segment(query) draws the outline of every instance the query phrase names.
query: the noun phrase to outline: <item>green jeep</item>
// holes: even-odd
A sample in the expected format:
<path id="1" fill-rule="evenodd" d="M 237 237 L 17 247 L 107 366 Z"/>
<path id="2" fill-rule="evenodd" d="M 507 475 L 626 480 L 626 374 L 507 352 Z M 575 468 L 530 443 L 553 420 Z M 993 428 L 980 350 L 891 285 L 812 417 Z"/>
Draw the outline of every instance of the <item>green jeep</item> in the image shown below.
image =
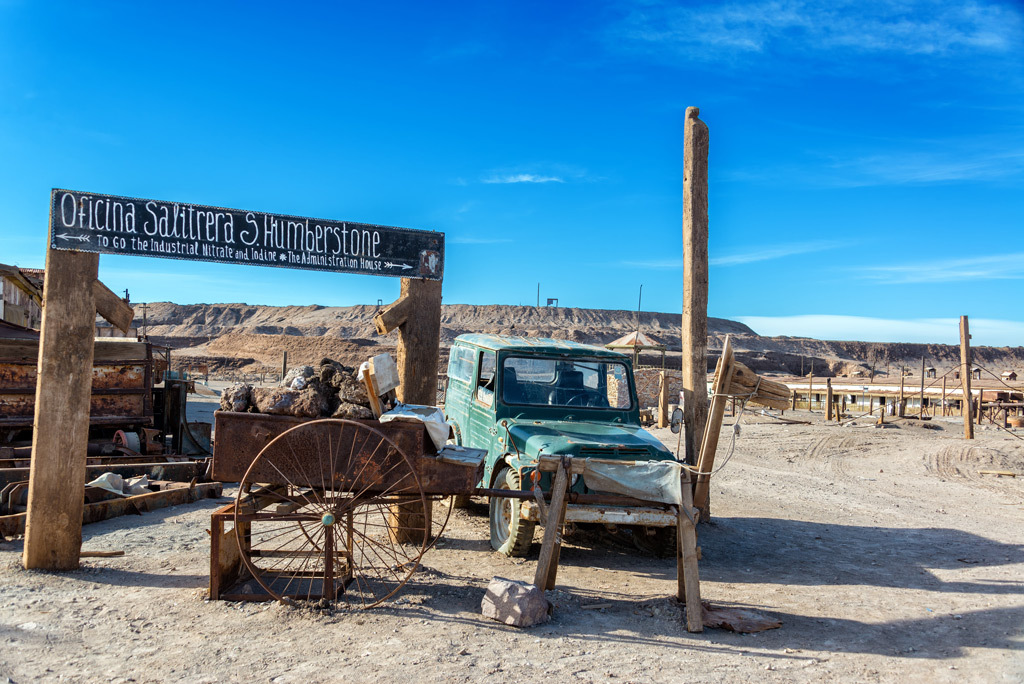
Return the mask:
<path id="1" fill-rule="evenodd" d="M 639 410 L 630 357 L 608 349 L 561 340 L 474 334 L 456 337 L 450 352 L 445 412 L 458 444 L 487 451 L 482 488 L 530 490 L 539 455 L 626 460 L 676 460 L 673 454 L 639 425 Z M 566 512 L 566 523 L 600 523 L 632 530 L 639 547 L 655 551 L 674 553 L 676 516 L 670 512 L 621 506 L 591 506 L 570 504 Z M 539 517 L 536 501 L 490 497 L 490 538 L 493 548 L 509 556 L 527 555 Z M 570 484 L 572 492 L 591 493 L 584 479 L 575 474 Z M 540 476 L 541 489 L 550 490 L 552 477 L 547 472 Z"/>

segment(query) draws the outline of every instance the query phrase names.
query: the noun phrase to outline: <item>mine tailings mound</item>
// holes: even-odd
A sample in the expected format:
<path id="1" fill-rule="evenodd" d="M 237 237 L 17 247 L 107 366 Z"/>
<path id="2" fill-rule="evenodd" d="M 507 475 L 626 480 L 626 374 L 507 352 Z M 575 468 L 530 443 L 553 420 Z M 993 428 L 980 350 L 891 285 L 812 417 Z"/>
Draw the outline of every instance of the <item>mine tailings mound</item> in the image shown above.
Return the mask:
<path id="1" fill-rule="evenodd" d="M 372 320 L 379 308 L 369 305 L 341 307 L 307 306 L 261 306 L 238 303 L 182 305 L 160 301 L 147 306 L 147 331 L 151 340 L 179 350 L 192 361 L 207 357 L 217 357 L 219 366 L 245 368 L 250 371 L 280 369 L 282 352 L 289 352 L 289 364 L 304 363 L 313 364 L 326 357 L 350 365 L 382 351 L 391 351 L 397 342 L 397 333 L 379 337 Z M 868 374 L 873 365 L 876 374 L 895 376 L 901 364 L 919 373 L 922 356 L 927 367 L 936 367 L 940 372 L 959 363 L 959 347 L 955 345 L 830 341 L 793 337 L 762 337 L 743 323 L 717 318 L 708 318 L 709 361 L 711 370 L 728 334 L 741 362 L 760 373 L 807 374 L 812 368 L 817 377 Z M 590 344 L 604 345 L 638 328 L 636 311 L 549 307 L 451 304 L 442 306 L 441 334 L 442 366 L 446 362 L 447 348 L 460 333 L 482 333 L 565 339 Z M 679 368 L 681 314 L 642 311 L 639 329 L 655 343 L 663 345 L 669 350 L 665 363 L 668 368 Z M 974 362 L 997 373 L 1012 369 L 1024 376 L 1024 348 L 974 347 Z M 640 359 L 642 364 L 661 365 L 660 354 L 647 354 Z M 141 315 L 132 324 L 142 330 Z"/>

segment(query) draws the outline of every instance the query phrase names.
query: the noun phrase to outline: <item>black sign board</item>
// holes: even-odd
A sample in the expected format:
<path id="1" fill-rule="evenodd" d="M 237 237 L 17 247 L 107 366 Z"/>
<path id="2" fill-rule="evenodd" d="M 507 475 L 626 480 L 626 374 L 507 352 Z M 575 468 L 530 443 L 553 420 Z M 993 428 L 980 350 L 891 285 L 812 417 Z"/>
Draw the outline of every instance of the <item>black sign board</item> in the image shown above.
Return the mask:
<path id="1" fill-rule="evenodd" d="M 51 194 L 50 247 L 57 249 L 353 273 L 442 280 L 444 259 L 444 233 L 340 221 L 327 220 L 56 189 Z"/>

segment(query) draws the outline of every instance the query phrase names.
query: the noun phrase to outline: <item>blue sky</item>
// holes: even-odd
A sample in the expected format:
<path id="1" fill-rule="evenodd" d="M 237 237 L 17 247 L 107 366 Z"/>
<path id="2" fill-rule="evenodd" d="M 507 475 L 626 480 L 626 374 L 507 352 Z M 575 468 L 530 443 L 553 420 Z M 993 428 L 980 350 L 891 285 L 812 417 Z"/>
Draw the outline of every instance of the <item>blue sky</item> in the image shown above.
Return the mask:
<path id="1" fill-rule="evenodd" d="M 50 191 L 53 187 L 446 232 L 446 303 L 534 304 L 538 290 L 565 306 L 634 309 L 641 284 L 644 310 L 680 311 L 682 125 L 685 106 L 699 106 L 710 131 L 710 315 L 747 321 L 757 332 L 829 338 L 956 343 L 958 315 L 970 314 L 975 344 L 1024 345 L 1024 7 L 1020 2 L 664 2 L 266 3 L 0 2 L 0 262 L 43 266 Z M 100 276 L 114 290 L 130 289 L 134 301 L 345 305 L 395 299 L 397 279 L 103 255 Z"/>

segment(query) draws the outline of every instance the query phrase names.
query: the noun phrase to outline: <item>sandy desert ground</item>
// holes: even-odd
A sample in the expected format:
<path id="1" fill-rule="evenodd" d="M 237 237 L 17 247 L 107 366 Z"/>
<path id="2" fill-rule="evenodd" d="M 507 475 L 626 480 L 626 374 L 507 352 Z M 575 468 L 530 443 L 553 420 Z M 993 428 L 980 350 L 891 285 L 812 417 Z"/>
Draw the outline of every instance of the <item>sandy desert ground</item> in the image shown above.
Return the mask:
<path id="1" fill-rule="evenodd" d="M 239 604 L 206 601 L 209 513 L 225 501 L 207 501 L 86 526 L 84 549 L 127 551 L 124 557 L 84 560 L 80 570 L 59 575 L 20 568 L 21 541 L 0 543 L 0 676 L 10 681 L 368 682 L 372 681 L 475 682 L 559 681 L 564 682 L 819 682 L 823 681 L 1024 682 L 1024 479 L 981 475 L 979 469 L 1011 470 L 1024 476 L 1024 435 L 983 428 L 973 442 L 964 441 L 958 419 L 938 419 L 925 426 L 908 420 L 889 427 L 825 424 L 820 414 L 786 414 L 813 424 L 787 425 L 747 412 L 733 456 L 712 482 L 714 522 L 700 527 L 702 593 L 714 604 L 752 608 L 782 621 L 782 628 L 748 636 L 716 630 L 687 634 L 674 596 L 674 560 L 644 556 L 615 540 L 589 533 L 570 538 L 563 552 L 557 589 L 548 594 L 555 607 L 551 622 L 523 631 L 481 618 L 480 599 L 491 576 L 532 579 L 540 535 L 529 559 L 509 559 L 490 552 L 484 505 L 455 513 L 444 538 L 393 605 L 369 611 L 321 611 L 270 604 Z M 718 461 L 728 454 L 730 427 L 726 424 Z M 659 429 L 655 433 L 674 449 L 677 436 Z"/>

